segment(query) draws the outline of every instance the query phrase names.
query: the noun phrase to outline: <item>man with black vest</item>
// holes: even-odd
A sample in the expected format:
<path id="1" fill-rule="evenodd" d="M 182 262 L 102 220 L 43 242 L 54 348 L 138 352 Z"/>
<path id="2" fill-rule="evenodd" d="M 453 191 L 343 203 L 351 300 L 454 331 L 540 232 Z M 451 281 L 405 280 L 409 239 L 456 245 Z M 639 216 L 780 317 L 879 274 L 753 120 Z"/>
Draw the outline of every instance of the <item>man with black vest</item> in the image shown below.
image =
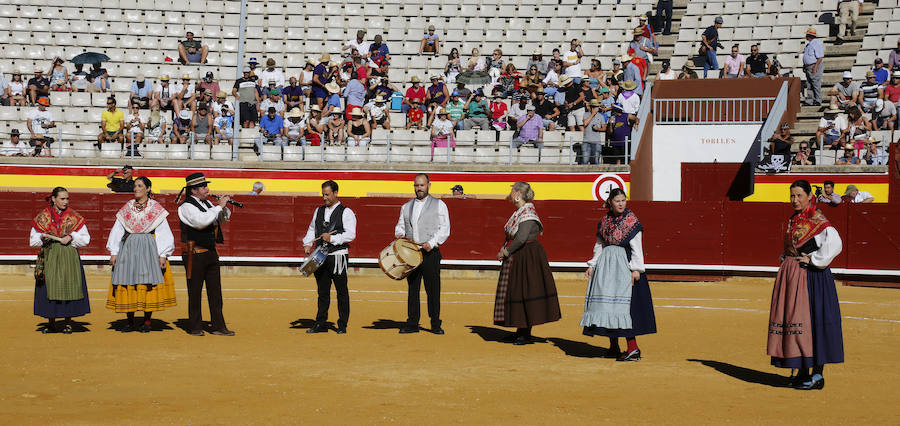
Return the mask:
<path id="1" fill-rule="evenodd" d="M 220 224 L 229 220 L 231 212 L 225 206 L 231 197 L 223 196 L 218 199 L 218 205 L 214 205 L 206 199 L 209 193 L 208 184 L 203 173 L 194 173 L 186 177 L 186 186 L 181 190 L 185 193 L 185 199 L 178 209 L 181 230 L 182 256 L 185 264 L 189 302 L 188 333 L 194 336 L 203 336 L 202 323 L 201 297 L 204 281 L 206 286 L 213 335 L 232 336 L 236 333 L 227 328 L 222 312 L 223 304 L 219 259 L 216 249 L 216 244 L 224 243 Z"/>
<path id="2" fill-rule="evenodd" d="M 421 283 L 424 277 L 428 311 L 431 322 L 431 331 L 435 334 L 444 334 L 440 318 L 440 269 L 441 253 L 438 247 L 446 241 L 450 234 L 450 222 L 448 209 L 445 203 L 429 194 L 431 184 L 427 174 L 422 173 L 415 176 L 414 181 L 415 198 L 402 206 L 398 222 L 395 228 L 395 238 L 408 237 L 420 246 L 423 256 L 423 263 L 410 273 L 407 278 L 409 288 L 408 299 L 408 317 L 406 325 L 400 329 L 400 333 L 415 333 L 419 331 L 420 310 L 420 291 Z"/>
<path id="3" fill-rule="evenodd" d="M 356 217 L 351 209 L 341 204 L 338 198 L 338 183 L 329 179 L 321 185 L 324 205 L 316 208 L 306 234 L 303 239 L 304 251 L 309 256 L 315 242 L 328 253 L 325 261 L 314 273 L 316 279 L 318 292 L 318 307 L 315 324 L 306 333 L 328 332 L 326 324 L 330 302 L 331 283 L 333 282 L 337 296 L 338 317 L 337 326 L 337 334 L 345 334 L 350 311 L 347 273 L 349 243 L 356 238 Z"/>

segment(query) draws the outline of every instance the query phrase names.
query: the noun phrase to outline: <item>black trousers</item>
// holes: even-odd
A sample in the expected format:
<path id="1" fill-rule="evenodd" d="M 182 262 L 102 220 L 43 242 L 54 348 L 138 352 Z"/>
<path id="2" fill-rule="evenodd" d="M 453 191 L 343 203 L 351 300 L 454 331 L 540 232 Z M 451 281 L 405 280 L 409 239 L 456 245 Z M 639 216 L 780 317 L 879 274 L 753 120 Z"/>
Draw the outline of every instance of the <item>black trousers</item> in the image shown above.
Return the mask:
<path id="1" fill-rule="evenodd" d="M 212 326 L 213 330 L 222 330 L 226 328 L 223 312 L 223 302 L 219 258 L 215 249 L 202 253 L 193 254 L 193 262 L 191 274 L 191 278 L 187 281 L 189 318 L 188 327 L 190 331 L 202 330 L 202 303 L 201 299 L 204 281 L 205 282 Z M 184 268 L 187 269 L 187 263 Z"/>
<path id="2" fill-rule="evenodd" d="M 440 262 L 442 257 L 439 248 L 434 248 L 430 252 L 422 250 L 423 256 L 423 263 L 410 274 L 407 278 L 409 288 L 408 299 L 408 315 L 407 324 L 411 326 L 418 326 L 420 319 L 420 293 L 421 283 L 424 277 L 424 283 L 427 300 L 427 307 L 432 327 L 441 327 L 440 312 L 440 293 L 441 289 L 440 272 Z"/>
<path id="3" fill-rule="evenodd" d="M 662 30 L 663 34 L 667 35 L 671 33 L 671 27 L 673 11 L 673 0 L 659 0 L 657 4 L 656 19 L 656 30 L 658 31 Z M 665 26 L 663 27 L 663 15 L 665 12 Z"/>
<path id="4" fill-rule="evenodd" d="M 318 306 L 316 318 L 316 323 L 323 324 L 327 321 L 330 302 L 330 296 L 331 284 L 333 281 L 337 296 L 338 318 L 337 325 L 339 328 L 346 327 L 348 322 L 350 310 L 350 305 L 348 287 L 347 266 L 347 254 L 341 255 L 331 255 L 327 256 L 325 261 L 314 273 L 317 284 L 318 296 Z M 343 258 L 344 270 L 338 274 L 334 273 L 335 258 Z"/>

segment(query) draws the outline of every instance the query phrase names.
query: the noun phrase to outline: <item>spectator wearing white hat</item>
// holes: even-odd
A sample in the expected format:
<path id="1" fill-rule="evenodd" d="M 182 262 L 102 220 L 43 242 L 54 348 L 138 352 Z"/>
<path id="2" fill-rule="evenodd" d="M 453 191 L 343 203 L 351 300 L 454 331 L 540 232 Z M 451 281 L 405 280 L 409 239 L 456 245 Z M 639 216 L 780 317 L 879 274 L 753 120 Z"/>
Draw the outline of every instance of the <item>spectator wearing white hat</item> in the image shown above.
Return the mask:
<path id="1" fill-rule="evenodd" d="M 185 144 L 190 140 L 190 136 L 192 116 L 191 112 L 188 110 L 182 110 L 177 115 L 177 116 L 173 123 L 170 135 L 170 143 L 177 144 Z"/>
<path id="2" fill-rule="evenodd" d="M 881 149 L 877 140 L 873 137 L 868 140 L 866 144 L 867 150 L 862 159 L 869 165 L 888 165 L 889 157 L 888 153 Z"/>
<path id="3" fill-rule="evenodd" d="M 840 109 L 831 106 L 824 112 L 824 116 L 820 120 L 816 134 L 816 139 L 820 148 L 830 147 L 833 149 L 839 149 L 845 145 L 849 128 L 846 117 L 842 114 Z"/>
<path id="4" fill-rule="evenodd" d="M 218 116 L 214 120 L 214 144 L 218 145 L 224 141 L 229 145 L 233 145 L 234 113 L 233 107 L 229 104 L 222 104 L 219 108 Z"/>
<path id="5" fill-rule="evenodd" d="M 526 108 L 526 115 L 519 118 L 517 123 L 518 135 L 513 140 L 514 147 L 518 148 L 524 144 L 533 143 L 539 149 L 543 149 L 543 137 L 544 127 L 541 117 L 536 115 L 536 108 L 530 103 Z"/>
<path id="6" fill-rule="evenodd" d="M 391 129 L 389 110 L 389 106 L 387 106 L 386 100 L 383 96 L 378 95 L 363 107 L 363 112 L 370 117 L 370 125 L 376 127 L 381 127 L 387 130 Z"/>
<path id="7" fill-rule="evenodd" d="M 633 63 L 631 55 L 625 54 L 619 58 L 624 67 L 624 70 L 621 81 L 627 81 L 629 80 L 635 83 L 635 87 L 633 90 L 638 96 L 643 95 L 643 79 L 639 67 Z"/>
<path id="8" fill-rule="evenodd" d="M 543 60 L 542 56 L 541 47 L 535 47 L 532 52 L 532 55 L 527 64 L 526 69 L 530 70 L 532 66 L 536 67 L 542 78 L 546 76 L 548 72 L 548 65 L 547 61 Z"/>
<path id="9" fill-rule="evenodd" d="M 420 54 L 428 53 L 436 55 L 440 54 L 440 41 L 439 36 L 435 34 L 435 25 L 429 25 L 421 41 L 419 50 Z"/>
<path id="10" fill-rule="evenodd" d="M 859 86 L 853 82 L 853 79 L 851 71 L 844 71 L 842 75 L 842 80 L 833 86 L 829 93 L 831 96 L 831 105 L 838 108 L 845 108 L 854 104 L 859 98 Z"/>
<path id="11" fill-rule="evenodd" d="M 284 134 L 287 146 L 291 145 L 292 141 L 296 146 L 301 146 L 305 145 L 305 130 L 308 125 L 300 108 L 293 108 L 286 114 L 287 118 L 284 122 Z"/>
<path id="12" fill-rule="evenodd" d="M 900 101 L 900 69 L 893 71 L 891 79 L 888 84 L 884 86 L 883 93 L 883 99 L 893 102 L 896 106 Z"/>
<path id="13" fill-rule="evenodd" d="M 344 143 L 346 139 L 346 121 L 344 118 L 342 109 L 339 107 L 334 107 L 330 112 L 330 116 L 325 126 L 325 142 L 329 145 L 340 145 Z"/>
<path id="14" fill-rule="evenodd" d="M 805 74 L 809 91 L 803 105 L 812 106 L 817 106 L 821 105 L 821 86 L 824 69 L 824 45 L 821 39 L 817 38 L 817 33 L 815 29 L 811 27 L 806 31 L 807 46 L 805 46 L 802 58 L 803 69 Z"/>
<path id="15" fill-rule="evenodd" d="M 151 94 L 152 92 L 152 86 L 150 82 L 148 82 L 143 74 L 138 74 L 131 86 L 129 101 L 129 105 L 135 102 L 139 104 L 140 108 L 145 109 L 149 108 Z"/>
<path id="16" fill-rule="evenodd" d="M 219 92 L 215 94 L 215 98 L 210 104 L 210 113 L 214 116 L 212 117 L 217 117 L 221 115 L 221 110 L 223 106 L 227 106 L 233 115 L 235 109 L 232 101 L 227 99 L 227 93 L 223 91 L 219 91 Z"/>
<path id="17" fill-rule="evenodd" d="M 896 105 L 891 101 L 883 99 L 876 99 L 873 112 L 872 122 L 874 130 L 888 130 L 893 131 L 897 125 L 897 118 L 898 118 Z"/>
<path id="18" fill-rule="evenodd" d="M 363 147 L 369 144 L 371 137 L 371 128 L 368 121 L 365 118 L 362 109 L 356 107 L 350 114 L 350 119 L 347 121 L 345 131 L 347 135 L 347 145 L 350 147 Z"/>

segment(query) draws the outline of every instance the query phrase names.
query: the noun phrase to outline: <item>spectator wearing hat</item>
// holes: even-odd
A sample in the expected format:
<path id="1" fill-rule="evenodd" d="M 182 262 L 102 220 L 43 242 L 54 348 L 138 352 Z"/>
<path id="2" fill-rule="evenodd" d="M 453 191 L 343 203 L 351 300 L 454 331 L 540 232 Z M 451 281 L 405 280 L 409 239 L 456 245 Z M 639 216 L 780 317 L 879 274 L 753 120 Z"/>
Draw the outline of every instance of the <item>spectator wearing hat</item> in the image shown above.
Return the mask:
<path id="1" fill-rule="evenodd" d="M 866 79 L 860 86 L 858 98 L 858 103 L 865 112 L 872 112 L 876 100 L 883 97 L 883 86 L 879 84 L 875 81 L 875 74 L 871 71 L 866 72 Z"/>
<path id="2" fill-rule="evenodd" d="M 366 31 L 364 30 L 358 30 L 356 34 L 356 38 L 352 40 L 348 40 L 341 48 L 342 52 L 349 49 L 351 51 L 356 50 L 358 54 L 361 58 L 366 59 L 369 57 L 369 44 L 365 42 L 364 37 L 365 39 Z"/>
<path id="3" fill-rule="evenodd" d="M 10 132 L 10 136 L 9 140 L 3 142 L 2 147 L 0 147 L 0 156 L 5 156 L 26 157 L 32 155 L 31 147 L 25 143 L 20 141 L 20 133 L 18 129 L 12 129 Z"/>
<path id="4" fill-rule="evenodd" d="M 848 36 L 848 25 L 849 27 L 849 35 L 855 35 L 858 18 L 863 8 L 863 0 L 838 0 L 837 9 L 837 13 L 839 16 L 839 22 L 838 31 L 835 44 L 839 45 L 843 43 L 843 39 Z"/>
<path id="5" fill-rule="evenodd" d="M 548 63 L 543 59 L 540 46 L 533 49 L 531 57 L 528 62 L 526 68 L 530 70 L 532 67 L 536 67 L 542 79 L 547 75 L 548 71 Z"/>
<path id="6" fill-rule="evenodd" d="M 200 104 L 197 109 L 192 118 L 190 126 L 191 131 L 194 135 L 197 143 L 201 143 L 213 144 L 214 140 L 214 117 L 209 112 L 209 108 L 207 104 Z"/>
<path id="7" fill-rule="evenodd" d="M 133 83 L 132 82 L 129 99 L 129 104 L 136 103 L 143 109 L 148 109 L 150 104 L 150 100 L 152 92 L 152 84 L 148 82 L 143 74 L 138 74 L 138 75 Z"/>
<path id="8" fill-rule="evenodd" d="M 632 57 L 632 62 L 640 68 L 642 77 L 641 80 L 645 80 L 648 70 L 650 61 L 652 61 L 652 57 L 657 54 L 658 51 L 651 39 L 645 36 L 645 28 L 640 26 L 633 29 L 633 37 L 628 46 L 628 52 Z"/>
<path id="9" fill-rule="evenodd" d="M 648 22 L 648 18 L 646 13 L 639 15 L 639 24 L 637 28 L 639 28 L 643 31 L 642 34 L 644 37 L 650 40 L 655 48 L 659 46 L 658 45 L 654 37 L 654 33 L 659 31 L 655 31 L 652 26 Z"/>
<path id="10" fill-rule="evenodd" d="M 896 106 L 893 102 L 883 99 L 877 99 L 874 106 L 872 117 L 873 130 L 888 130 L 892 131 L 896 128 L 897 122 L 897 110 Z"/>
<path id="11" fill-rule="evenodd" d="M 532 103 L 530 97 L 526 96 L 521 96 L 512 103 L 508 109 L 508 124 L 510 128 L 514 128 L 516 124 L 521 117 L 526 115 L 527 111 L 527 106 Z M 535 106 L 536 110 L 536 114 L 540 116 L 540 115 L 537 111 L 537 106 Z"/>
<path id="12" fill-rule="evenodd" d="M 583 139 L 583 162 L 586 164 L 600 164 L 601 158 L 601 148 L 605 140 L 607 120 L 600 109 L 601 103 L 599 99 L 594 99 L 590 101 L 591 111 L 589 115 L 585 120 L 585 125 Z"/>
<path id="13" fill-rule="evenodd" d="M 883 93 L 883 99 L 892 102 L 897 106 L 900 101 L 900 70 L 897 70 L 892 73 L 891 81 L 888 84 L 884 86 Z"/>
<path id="14" fill-rule="evenodd" d="M 703 67 L 704 69 L 703 77 L 707 78 L 709 69 L 718 70 L 719 68 L 716 54 L 716 50 L 720 47 L 718 30 L 722 27 L 724 21 L 721 16 L 717 16 L 714 20 L 714 24 L 706 28 L 706 29 L 701 36 L 701 44 L 699 52 L 701 57 L 705 59 Z"/>
<path id="15" fill-rule="evenodd" d="M 699 75 L 694 70 L 694 63 L 690 59 L 686 60 L 681 69 L 681 73 L 679 73 L 678 78 L 679 80 L 684 79 L 698 79 Z"/>
<path id="16" fill-rule="evenodd" d="M 177 92 L 175 92 L 173 87 L 170 83 L 169 75 L 163 74 L 159 76 L 159 81 L 151 94 L 151 105 L 158 105 L 161 111 L 173 111 L 175 103 L 175 96 Z"/>
<path id="17" fill-rule="evenodd" d="M 526 115 L 520 117 L 516 124 L 518 134 L 512 140 L 514 148 L 518 148 L 527 143 L 533 143 L 539 150 L 543 148 L 543 136 L 544 128 L 542 118 L 536 115 L 536 109 L 534 105 L 528 104 L 526 111 Z"/>
<path id="18" fill-rule="evenodd" d="M 243 128 L 254 128 L 260 114 L 256 106 L 262 100 L 257 89 L 256 79 L 251 75 L 251 69 L 248 67 L 244 67 L 242 77 L 236 80 L 232 89 L 232 94 L 238 103 L 241 124 Z"/>
<path id="19" fill-rule="evenodd" d="M 266 62 L 266 68 L 259 73 L 259 84 L 264 87 L 270 86 L 270 82 L 275 82 L 275 88 L 279 90 L 285 86 L 285 81 L 284 76 L 281 70 L 276 68 L 276 61 L 272 58 L 268 58 Z"/>
<path id="20" fill-rule="evenodd" d="M 256 154 L 261 153 L 263 144 L 273 144 L 276 146 L 285 146 L 283 137 L 284 131 L 284 121 L 282 116 L 278 115 L 275 107 L 269 107 L 265 114 L 260 120 L 260 135 L 256 142 Z"/>
<path id="21" fill-rule="evenodd" d="M 277 89 L 273 88 L 267 92 L 268 97 L 260 103 L 258 109 L 260 115 L 264 115 L 270 108 L 275 108 L 277 114 L 283 118 L 286 109 L 286 105 L 281 97 L 281 91 Z"/>
<path id="22" fill-rule="evenodd" d="M 615 99 L 612 95 L 612 92 L 609 88 L 603 87 L 599 91 L 599 95 L 600 109 L 601 113 L 608 122 L 611 117 L 612 113 L 612 108 L 615 103 Z"/>
<path id="23" fill-rule="evenodd" d="M 57 55 L 54 59 L 49 68 L 50 78 L 50 89 L 56 91 L 66 91 L 70 90 L 68 85 L 69 83 L 69 77 L 67 68 L 63 65 L 65 61 Z"/>
<path id="24" fill-rule="evenodd" d="M 124 146 L 124 139 L 125 119 L 123 111 L 116 107 L 116 101 L 115 97 L 111 96 L 107 100 L 107 109 L 102 112 L 101 119 L 101 131 L 98 137 L 98 144 L 118 142 Z"/>
<path id="25" fill-rule="evenodd" d="M 849 128 L 846 117 L 841 114 L 841 110 L 831 105 L 824 113 L 824 115 L 820 120 L 816 134 L 816 139 L 820 147 L 830 147 L 835 150 L 839 149 L 845 145 L 847 141 L 847 135 Z"/>
<path id="26" fill-rule="evenodd" d="M 625 159 L 626 147 L 627 142 L 631 137 L 631 132 L 633 127 L 637 120 L 636 115 L 624 113 L 622 105 L 617 103 L 613 105 L 611 118 L 607 123 L 606 131 L 608 144 L 604 147 L 603 158 L 605 164 L 623 164 Z"/>
<path id="27" fill-rule="evenodd" d="M 339 107 L 335 107 L 330 112 L 330 116 L 325 126 L 325 142 L 329 145 L 340 145 L 344 143 L 346 139 L 346 121 L 344 118 L 342 109 Z"/>
<path id="28" fill-rule="evenodd" d="M 213 122 L 214 144 L 218 145 L 223 142 L 225 142 L 230 145 L 233 145 L 234 125 L 234 115 L 233 106 L 229 104 L 221 104 L 219 111 Z"/>
<path id="29" fill-rule="evenodd" d="M 47 98 L 49 101 L 50 85 L 50 80 L 44 76 L 42 67 L 35 67 L 34 72 L 34 77 L 28 80 L 27 85 L 29 100 L 32 104 L 37 104 L 38 99 L 43 98 Z"/>
<path id="30" fill-rule="evenodd" d="M 375 35 L 373 42 L 369 47 L 369 66 L 373 68 L 380 66 L 381 62 L 390 61 L 390 52 L 387 46 L 382 41 L 382 35 Z"/>
<path id="31" fill-rule="evenodd" d="M 631 56 L 627 54 L 620 56 L 620 60 L 624 67 L 622 78 L 618 81 L 622 82 L 630 80 L 635 83 L 634 92 L 639 95 L 643 95 L 643 81 L 640 69 L 637 65 L 634 64 Z"/>
<path id="32" fill-rule="evenodd" d="M 430 78 L 431 85 L 426 90 L 425 105 L 429 115 L 428 119 L 429 125 L 435 118 L 434 112 L 439 108 L 444 108 L 450 99 L 449 91 L 446 84 L 441 80 L 441 76 L 437 75 L 432 75 Z"/>
<path id="33" fill-rule="evenodd" d="M 855 104 L 855 103 L 859 98 L 859 86 L 853 82 L 852 73 L 849 71 L 844 71 L 842 75 L 842 80 L 834 85 L 830 93 L 832 97 L 832 104 L 837 107 L 844 108 Z"/>
<path id="34" fill-rule="evenodd" d="M 370 127 L 380 127 L 387 130 L 391 129 L 390 121 L 389 108 L 384 97 L 379 95 L 374 98 L 363 107 L 363 112 L 370 117 Z"/>
<path id="35" fill-rule="evenodd" d="M 176 117 L 173 123 L 170 135 L 170 143 L 177 144 L 184 144 L 190 141 L 191 124 L 193 116 L 190 110 L 182 110 Z"/>
<path id="36" fill-rule="evenodd" d="M 334 78 L 334 69 L 330 66 L 331 59 L 329 53 L 324 53 L 319 57 L 319 62 L 315 67 L 313 71 L 311 90 L 311 101 L 315 101 L 316 105 L 318 105 L 320 109 L 324 109 L 327 100 L 329 95 L 326 85 Z"/>
<path id="37" fill-rule="evenodd" d="M 213 72 L 210 71 L 205 73 L 204 78 L 200 81 L 199 86 L 206 93 L 210 95 L 210 96 L 214 96 L 220 92 L 221 90 L 219 83 L 215 80 Z"/>
<path id="38" fill-rule="evenodd" d="M 662 67 L 660 71 L 657 76 L 657 80 L 675 80 L 677 76 L 675 72 L 671 67 L 670 60 L 666 59 L 662 61 Z"/>
<path id="39" fill-rule="evenodd" d="M 233 103 L 227 99 L 227 93 L 223 91 L 219 91 L 215 96 L 215 98 L 210 104 L 210 112 L 214 118 L 221 116 L 221 108 L 226 105 L 233 115 L 235 109 Z"/>
<path id="40" fill-rule="evenodd" d="M 464 129 L 465 107 L 465 102 L 462 101 L 460 94 L 457 89 L 450 93 L 450 99 L 447 103 L 444 109 L 448 114 L 448 119 L 452 122 L 454 129 Z"/>
<path id="41" fill-rule="evenodd" d="M 323 115 L 330 117 L 335 109 L 341 110 L 342 102 L 340 94 L 341 93 L 341 89 L 339 85 L 335 80 L 325 85 L 328 92 L 329 96 L 325 104 L 325 107 L 323 111 Z"/>
<path id="42" fill-rule="evenodd" d="M 872 72 L 875 74 L 875 81 L 879 84 L 885 84 L 889 79 L 890 75 L 890 71 L 884 67 L 883 60 L 876 57 L 874 61 L 873 68 Z"/>
<path id="43" fill-rule="evenodd" d="M 640 96 L 635 90 L 637 86 L 632 80 L 627 80 L 621 84 L 622 90 L 616 98 L 616 103 L 622 106 L 623 110 L 626 114 L 637 114 L 640 104 Z"/>
<path id="44" fill-rule="evenodd" d="M 109 182 L 106 186 L 115 193 L 134 193 L 134 168 L 129 165 L 124 165 L 122 168 L 114 170 L 106 176 Z M 121 175 L 121 177 L 116 177 L 116 175 Z"/>
<path id="45" fill-rule="evenodd" d="M 887 165 L 889 160 L 889 156 L 887 152 L 881 149 L 880 149 L 878 141 L 874 137 L 870 137 L 866 145 L 866 152 L 862 159 L 867 165 Z"/>
<path id="46" fill-rule="evenodd" d="M 489 106 L 491 113 L 491 126 L 496 130 L 501 131 L 506 130 L 507 124 L 507 120 L 509 113 L 509 108 L 504 99 L 503 95 L 499 91 L 495 91 L 489 104 Z"/>
<path id="47" fill-rule="evenodd" d="M 283 123 L 284 129 L 285 145 L 290 146 L 292 142 L 297 146 L 301 146 L 305 145 L 305 130 L 307 126 L 306 120 L 300 108 L 292 108 L 286 114 L 286 118 Z"/>
<path id="48" fill-rule="evenodd" d="M 258 76 L 256 70 L 258 67 L 259 63 L 256 57 L 250 57 L 248 61 L 248 67 L 250 68 L 250 72 L 252 76 L 256 76 L 258 79 Z"/>
<path id="49" fill-rule="evenodd" d="M 361 108 L 355 108 L 350 114 L 350 119 L 346 121 L 345 130 L 347 137 L 347 146 L 352 147 L 365 147 L 371 142 L 372 131 L 368 121 L 365 119 L 365 115 Z"/>
<path id="50" fill-rule="evenodd" d="M 864 191 L 858 189 L 856 185 L 850 184 L 852 185 L 848 185 L 844 193 L 843 198 L 847 199 L 851 203 L 874 203 L 874 198 L 871 193 Z"/>
<path id="51" fill-rule="evenodd" d="M 323 139 L 323 134 L 326 129 L 327 119 L 322 117 L 321 110 L 317 105 L 312 105 L 310 108 L 309 114 L 306 120 L 307 126 L 305 130 L 305 142 L 311 146 L 320 146 Z"/>
<path id="52" fill-rule="evenodd" d="M 420 54 L 427 53 L 438 55 L 440 52 L 440 41 L 439 37 L 435 33 L 435 25 L 429 25 L 420 43 L 420 48 L 419 50 Z"/>
<path id="53" fill-rule="evenodd" d="M 49 142 L 49 131 L 56 126 L 53 115 L 48 109 L 49 103 L 49 98 L 39 98 L 35 109 L 30 111 L 27 115 L 26 120 L 26 126 L 30 134 L 30 137 L 33 145 L 37 145 L 34 141 L 40 140 Z"/>
<path id="54" fill-rule="evenodd" d="M 421 130 L 425 126 L 424 119 L 425 114 L 424 109 L 418 98 L 412 98 L 410 107 L 407 111 L 406 115 L 407 119 L 406 128 L 408 130 L 414 127 Z"/>
<path id="55" fill-rule="evenodd" d="M 489 107 L 488 102 L 484 99 L 484 95 L 482 89 L 476 89 L 469 97 L 464 108 L 466 112 L 463 128 L 468 131 L 477 125 L 480 129 L 485 130 L 490 129 L 490 122 L 488 118 Z"/>
<path id="56" fill-rule="evenodd" d="M 182 77 L 181 83 L 175 82 L 172 83 L 174 112 L 177 116 L 182 109 L 188 109 L 192 111 L 196 108 L 197 104 L 196 89 L 194 84 L 192 84 L 190 74 L 185 73 Z"/>
<path id="57" fill-rule="evenodd" d="M 567 74 L 560 77 L 560 89 L 564 94 L 564 105 L 562 109 L 565 113 L 568 130 L 573 131 L 577 130 L 579 131 L 583 129 L 583 125 L 585 110 L 585 94 L 574 82 Z"/>
<path id="58" fill-rule="evenodd" d="M 759 52 L 759 44 L 755 44 L 751 46 L 751 53 L 746 59 L 745 72 L 745 76 L 757 78 L 760 78 L 765 76 L 768 69 L 772 64 L 771 60 L 769 59 L 767 55 Z"/>
<path id="59" fill-rule="evenodd" d="M 804 49 L 802 60 L 803 68 L 806 78 L 809 91 L 803 105 L 812 106 L 817 106 L 821 105 L 821 90 L 822 78 L 824 70 L 824 44 L 817 36 L 816 30 L 810 27 L 806 32 L 806 37 L 807 43 Z"/>
<path id="60" fill-rule="evenodd" d="M 466 194 L 465 193 L 462 185 L 456 184 L 458 185 L 454 185 L 451 189 L 451 196 L 454 198 L 465 199 L 471 197 Z"/>
<path id="61" fill-rule="evenodd" d="M 193 32 L 187 30 L 185 40 L 180 41 L 178 46 L 179 60 L 180 64 L 197 63 L 207 64 L 207 57 L 209 50 L 208 46 L 203 45 L 198 39 L 194 38 Z"/>
<path id="62" fill-rule="evenodd" d="M 413 100 L 417 100 L 420 108 L 425 112 L 424 107 L 421 107 L 426 97 L 426 89 L 420 84 L 420 80 L 418 76 L 412 76 L 410 80 L 411 86 L 406 91 L 401 103 L 401 110 L 403 114 L 407 114 L 412 107 L 413 103 Z"/>
<path id="63" fill-rule="evenodd" d="M 740 78 L 745 76 L 746 58 L 739 53 L 739 44 L 734 44 L 731 49 L 731 53 L 725 60 L 722 76 L 726 78 Z"/>
<path id="64" fill-rule="evenodd" d="M 662 30 L 663 35 L 667 35 L 671 34 L 671 27 L 673 11 L 673 0 L 658 0 L 656 8 L 656 27 L 657 31 Z"/>

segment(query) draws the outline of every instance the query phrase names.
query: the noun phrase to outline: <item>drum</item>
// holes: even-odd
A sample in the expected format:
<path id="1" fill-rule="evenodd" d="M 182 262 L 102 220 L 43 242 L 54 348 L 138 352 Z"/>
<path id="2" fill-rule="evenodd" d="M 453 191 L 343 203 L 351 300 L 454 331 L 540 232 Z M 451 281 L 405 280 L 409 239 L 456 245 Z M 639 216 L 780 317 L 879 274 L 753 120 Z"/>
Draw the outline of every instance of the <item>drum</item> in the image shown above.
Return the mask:
<path id="1" fill-rule="evenodd" d="M 394 241 L 380 252 L 379 259 L 379 265 L 386 275 L 391 278 L 396 280 L 400 280 L 406 277 L 417 267 L 423 262 L 423 256 L 418 245 L 408 238 L 401 238 Z"/>
<path id="2" fill-rule="evenodd" d="M 310 253 L 305 262 L 301 265 L 300 270 L 304 276 L 308 276 L 312 274 L 326 261 L 328 253 L 324 249 L 321 245 L 314 250 Z"/>

